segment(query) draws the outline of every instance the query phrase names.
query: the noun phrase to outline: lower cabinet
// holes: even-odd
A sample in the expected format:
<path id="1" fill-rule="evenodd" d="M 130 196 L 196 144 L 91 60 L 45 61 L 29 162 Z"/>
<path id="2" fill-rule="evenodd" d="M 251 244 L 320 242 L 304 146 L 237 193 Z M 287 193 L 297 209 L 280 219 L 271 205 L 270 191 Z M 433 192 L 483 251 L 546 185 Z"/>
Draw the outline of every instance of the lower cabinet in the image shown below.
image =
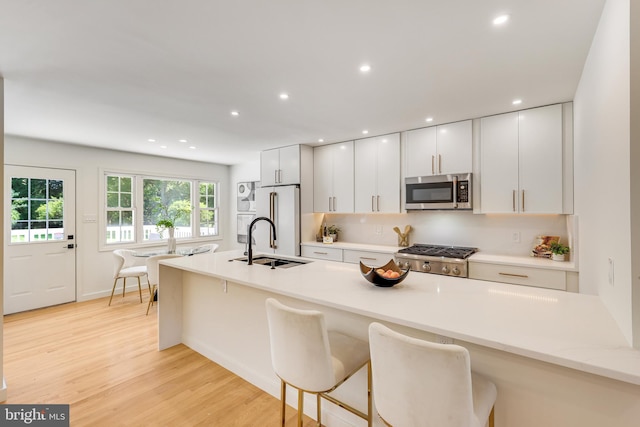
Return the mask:
<path id="1" fill-rule="evenodd" d="M 360 262 L 369 267 L 377 267 L 385 265 L 390 260 L 394 258 L 393 254 L 388 253 L 352 250 L 348 250 L 344 249 L 343 252 L 343 262 L 348 263 L 353 263 L 357 264 Z"/>
<path id="2" fill-rule="evenodd" d="M 490 281 L 513 284 L 577 292 L 577 273 L 563 270 L 547 269 L 542 268 L 496 264 L 480 263 L 469 261 L 469 278 Z"/>
<path id="3" fill-rule="evenodd" d="M 343 250 L 339 248 L 311 246 L 304 246 L 304 244 L 301 248 L 301 256 L 303 257 L 319 259 L 343 262 Z"/>

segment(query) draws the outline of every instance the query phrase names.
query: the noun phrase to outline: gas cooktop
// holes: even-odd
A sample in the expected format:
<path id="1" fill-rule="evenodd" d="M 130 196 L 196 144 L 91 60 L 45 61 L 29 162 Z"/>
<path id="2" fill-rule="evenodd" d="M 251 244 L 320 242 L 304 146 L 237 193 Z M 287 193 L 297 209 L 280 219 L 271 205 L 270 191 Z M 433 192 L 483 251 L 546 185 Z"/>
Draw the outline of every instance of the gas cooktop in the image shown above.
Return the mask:
<path id="1" fill-rule="evenodd" d="M 477 251 L 477 248 L 464 247 L 444 246 L 421 244 L 415 244 L 413 246 L 399 250 L 398 253 L 427 256 L 451 258 L 463 259 L 467 258 Z"/>

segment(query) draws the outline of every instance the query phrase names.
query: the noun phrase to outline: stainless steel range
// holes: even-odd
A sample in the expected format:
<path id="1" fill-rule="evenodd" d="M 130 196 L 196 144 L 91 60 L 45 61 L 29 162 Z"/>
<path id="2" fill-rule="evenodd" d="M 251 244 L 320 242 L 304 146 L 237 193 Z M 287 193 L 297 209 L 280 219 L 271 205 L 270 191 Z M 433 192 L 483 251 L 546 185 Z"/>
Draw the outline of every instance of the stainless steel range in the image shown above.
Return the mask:
<path id="1" fill-rule="evenodd" d="M 399 267 L 404 269 L 408 268 L 414 271 L 461 277 L 468 277 L 467 258 L 477 251 L 477 248 L 462 247 L 442 246 L 422 244 L 416 244 L 412 246 L 398 251 L 395 255 L 395 260 Z"/>

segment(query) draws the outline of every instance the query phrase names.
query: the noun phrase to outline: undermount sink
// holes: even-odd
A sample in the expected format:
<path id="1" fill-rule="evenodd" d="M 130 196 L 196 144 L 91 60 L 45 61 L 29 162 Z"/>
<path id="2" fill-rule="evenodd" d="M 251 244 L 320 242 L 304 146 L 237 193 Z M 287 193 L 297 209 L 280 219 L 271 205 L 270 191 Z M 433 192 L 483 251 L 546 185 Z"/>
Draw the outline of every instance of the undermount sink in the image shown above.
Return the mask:
<path id="1" fill-rule="evenodd" d="M 288 268 L 308 263 L 309 261 L 292 260 L 288 259 L 278 258 L 267 256 L 260 255 L 260 256 L 253 257 L 253 264 L 269 266 L 269 267 Z M 233 259 L 236 261 L 247 262 L 249 258 L 245 257 Z"/>

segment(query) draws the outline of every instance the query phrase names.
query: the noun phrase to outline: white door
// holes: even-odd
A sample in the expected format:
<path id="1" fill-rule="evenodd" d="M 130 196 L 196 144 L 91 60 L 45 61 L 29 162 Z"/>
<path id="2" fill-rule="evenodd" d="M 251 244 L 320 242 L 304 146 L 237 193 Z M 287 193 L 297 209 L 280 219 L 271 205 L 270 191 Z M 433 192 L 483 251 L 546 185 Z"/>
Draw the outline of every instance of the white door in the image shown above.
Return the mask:
<path id="1" fill-rule="evenodd" d="M 379 138 L 377 164 L 377 185 L 376 208 L 376 212 L 393 213 L 400 213 L 400 137 L 399 133 L 395 133 Z"/>
<path id="2" fill-rule="evenodd" d="M 330 199 L 333 195 L 333 145 L 314 147 L 314 212 L 330 212 L 331 203 Z"/>
<path id="3" fill-rule="evenodd" d="M 76 297 L 75 234 L 75 171 L 69 170 L 39 168 L 5 165 L 5 231 L 4 284 L 4 313 L 9 314 L 74 301 Z"/>
<path id="4" fill-rule="evenodd" d="M 430 176 L 436 174 L 435 164 L 437 152 L 436 126 L 419 129 L 406 132 L 406 138 L 404 154 L 405 158 L 405 177 L 411 177 Z"/>
<path id="5" fill-rule="evenodd" d="M 435 163 L 437 174 L 455 174 L 468 173 L 472 172 L 472 120 L 468 120 L 437 126 L 437 145 L 438 155 Z"/>

